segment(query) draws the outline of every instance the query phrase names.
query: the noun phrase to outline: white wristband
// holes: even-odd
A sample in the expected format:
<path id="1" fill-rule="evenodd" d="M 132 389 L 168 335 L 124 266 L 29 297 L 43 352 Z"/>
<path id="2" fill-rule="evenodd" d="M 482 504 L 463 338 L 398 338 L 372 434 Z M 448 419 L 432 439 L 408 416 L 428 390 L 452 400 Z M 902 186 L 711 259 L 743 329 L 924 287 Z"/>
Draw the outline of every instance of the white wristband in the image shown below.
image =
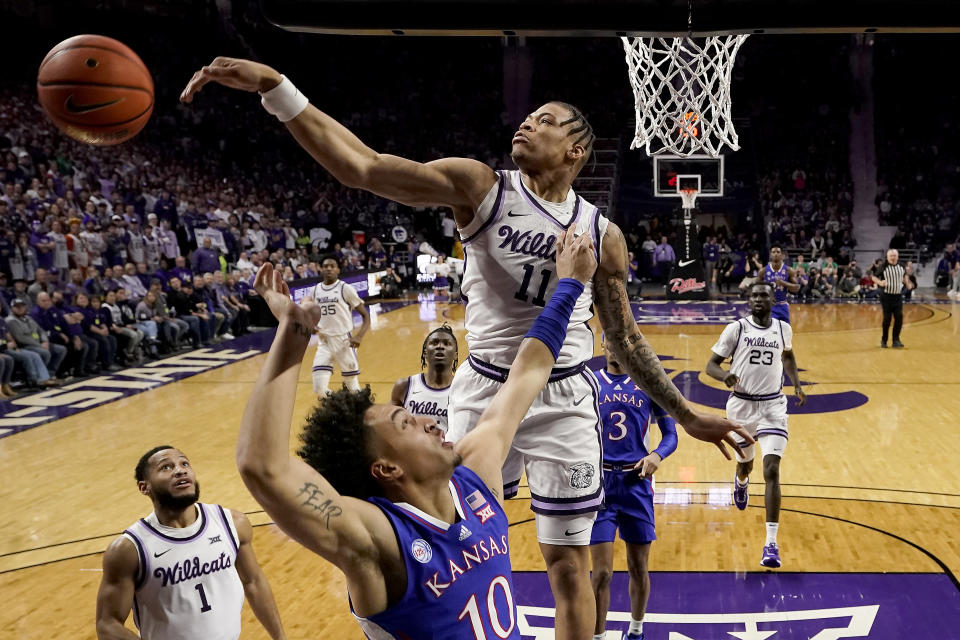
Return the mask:
<path id="1" fill-rule="evenodd" d="M 281 74 L 281 82 L 276 87 L 265 92 L 261 92 L 261 102 L 266 111 L 277 117 L 279 121 L 285 123 L 296 117 L 306 108 L 309 103 L 308 99 L 297 89 L 289 79 Z"/>

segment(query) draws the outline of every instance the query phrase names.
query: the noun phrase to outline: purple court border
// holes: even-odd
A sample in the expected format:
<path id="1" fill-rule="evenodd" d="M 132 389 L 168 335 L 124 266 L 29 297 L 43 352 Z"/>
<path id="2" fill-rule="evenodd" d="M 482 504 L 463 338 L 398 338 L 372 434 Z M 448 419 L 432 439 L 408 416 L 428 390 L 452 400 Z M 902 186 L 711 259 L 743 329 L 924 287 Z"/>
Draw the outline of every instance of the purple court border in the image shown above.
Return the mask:
<path id="1" fill-rule="evenodd" d="M 651 572 L 651 594 L 643 627 L 647 640 L 709 640 L 739 638 L 750 640 L 806 640 L 826 638 L 868 638 L 872 640 L 945 640 L 960 637 L 960 593 L 948 575 L 937 573 L 886 573 L 706 572 Z M 523 638 L 553 637 L 539 632 L 543 628 L 553 629 L 553 601 L 545 572 L 514 572 L 513 578 L 518 614 L 518 627 Z M 623 572 L 615 572 L 611 586 L 611 602 L 606 631 L 626 631 L 629 620 L 628 576 Z"/>

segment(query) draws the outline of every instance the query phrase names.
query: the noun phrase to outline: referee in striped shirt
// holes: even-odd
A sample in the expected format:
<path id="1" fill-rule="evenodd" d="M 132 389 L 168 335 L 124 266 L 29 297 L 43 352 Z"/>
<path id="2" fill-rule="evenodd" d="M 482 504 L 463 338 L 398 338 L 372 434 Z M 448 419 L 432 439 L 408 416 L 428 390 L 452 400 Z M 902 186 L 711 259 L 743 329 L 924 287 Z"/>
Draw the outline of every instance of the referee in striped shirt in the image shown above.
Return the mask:
<path id="1" fill-rule="evenodd" d="M 886 262 L 875 269 L 871 276 L 873 280 L 882 290 L 880 296 L 883 313 L 882 336 L 880 346 L 886 349 L 891 320 L 893 318 L 892 344 L 893 348 L 903 348 L 904 344 L 900 340 L 900 333 L 903 321 L 902 307 L 903 303 L 902 291 L 905 286 L 909 289 L 913 289 L 913 284 L 906 276 L 905 269 L 898 264 L 899 254 L 896 249 L 889 249 L 886 254 Z"/>

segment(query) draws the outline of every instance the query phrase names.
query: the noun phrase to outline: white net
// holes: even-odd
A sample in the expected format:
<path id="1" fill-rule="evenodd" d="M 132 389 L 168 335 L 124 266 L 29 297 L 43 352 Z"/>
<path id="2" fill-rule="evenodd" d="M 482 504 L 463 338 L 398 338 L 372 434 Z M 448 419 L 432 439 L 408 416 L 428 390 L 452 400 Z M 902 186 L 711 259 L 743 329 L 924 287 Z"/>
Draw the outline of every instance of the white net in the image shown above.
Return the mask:
<path id="1" fill-rule="evenodd" d="M 687 157 L 696 153 L 706 153 L 713 157 L 718 157 L 725 146 L 736 152 L 739 145 L 731 114 L 731 77 L 735 56 L 747 35 L 726 35 L 702 38 L 622 38 L 636 107 L 636 129 L 631 148 L 644 147 L 648 155 L 668 153 Z"/>

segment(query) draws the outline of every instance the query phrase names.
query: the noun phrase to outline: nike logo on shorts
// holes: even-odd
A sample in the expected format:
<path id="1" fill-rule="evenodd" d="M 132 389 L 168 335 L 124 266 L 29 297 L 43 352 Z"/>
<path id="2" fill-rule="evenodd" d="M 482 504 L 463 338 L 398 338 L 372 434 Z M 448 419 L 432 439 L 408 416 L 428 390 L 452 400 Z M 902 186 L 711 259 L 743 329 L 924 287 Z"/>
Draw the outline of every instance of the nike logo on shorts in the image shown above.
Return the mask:
<path id="1" fill-rule="evenodd" d="M 578 400 L 573 403 L 574 406 L 578 406 L 585 400 L 587 396 L 585 395 Z"/>
<path id="2" fill-rule="evenodd" d="M 679 267 L 684 267 L 696 261 L 692 259 L 691 260 L 681 261 L 677 262 Z"/>
<path id="3" fill-rule="evenodd" d="M 570 532 L 569 530 L 565 530 L 565 536 L 572 536 L 577 535 L 584 532 L 588 530 L 590 528 L 585 528 L 575 532 Z"/>

